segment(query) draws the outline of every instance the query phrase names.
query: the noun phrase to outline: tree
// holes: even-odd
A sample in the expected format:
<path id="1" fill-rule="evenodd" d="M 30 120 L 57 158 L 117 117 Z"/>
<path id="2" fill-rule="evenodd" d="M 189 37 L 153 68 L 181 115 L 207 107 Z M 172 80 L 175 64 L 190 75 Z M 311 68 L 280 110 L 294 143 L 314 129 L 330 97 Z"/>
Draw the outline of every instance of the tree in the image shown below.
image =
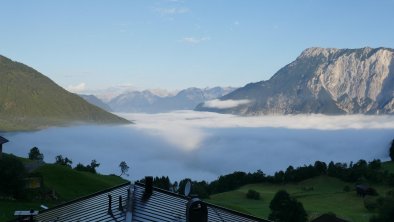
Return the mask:
<path id="1" fill-rule="evenodd" d="M 394 138 L 391 143 L 390 152 L 390 157 L 393 162 L 394 160 Z"/>
<path id="2" fill-rule="evenodd" d="M 284 190 L 279 190 L 275 195 L 270 204 L 271 214 L 270 212 L 269 218 L 270 220 L 284 222 L 306 222 L 307 220 L 307 215 L 305 210 L 303 207 L 302 203 L 299 202 L 295 199 L 290 197 L 290 195 Z"/>
<path id="3" fill-rule="evenodd" d="M 37 147 L 32 147 L 34 148 L 31 148 L 29 153 L 28 155 L 30 160 L 34 160 L 43 161 L 44 157 L 44 156 Z"/>
<path id="4" fill-rule="evenodd" d="M 0 197 L 10 197 L 19 198 L 24 195 L 25 187 L 25 177 L 27 174 L 26 170 L 23 164 L 19 159 L 12 155 L 4 155 L 0 162 Z"/>
<path id="5" fill-rule="evenodd" d="M 319 174 L 321 175 L 325 175 L 327 172 L 327 166 L 325 162 L 319 161 L 315 161 L 314 166 L 314 167 Z"/>
<path id="6" fill-rule="evenodd" d="M 90 172 L 95 173 L 96 173 L 96 168 L 100 166 L 100 162 L 99 164 L 96 160 L 92 160 L 90 164 L 91 165 L 86 166 L 90 169 Z"/>
<path id="7" fill-rule="evenodd" d="M 394 221 L 394 191 L 389 191 L 388 195 L 384 198 L 381 199 L 379 205 L 378 203 L 378 207 L 377 211 L 378 211 L 377 215 L 376 215 L 370 219 L 370 222 L 390 222 Z"/>
<path id="8" fill-rule="evenodd" d="M 171 183 L 168 176 L 163 176 L 161 177 L 155 177 L 153 180 L 153 186 L 166 190 L 170 190 L 171 186 Z"/>
<path id="9" fill-rule="evenodd" d="M 127 174 L 127 173 L 129 169 L 129 167 L 125 161 L 123 161 L 119 164 L 120 170 L 121 168 L 121 172 L 120 176 L 124 175 L 129 176 L 129 174 Z"/>
<path id="10" fill-rule="evenodd" d="M 71 168 L 72 160 L 67 158 L 66 156 L 64 159 L 62 155 L 59 155 L 55 157 L 55 164 L 63 165 Z"/>
<path id="11" fill-rule="evenodd" d="M 98 168 L 100 164 L 99 162 L 98 164 L 96 160 L 92 160 L 90 164 L 91 165 L 84 166 L 83 164 L 79 163 L 77 165 L 74 169 L 78 171 L 84 171 L 89 172 L 94 174 L 98 173 L 96 171 L 97 166 Z"/>

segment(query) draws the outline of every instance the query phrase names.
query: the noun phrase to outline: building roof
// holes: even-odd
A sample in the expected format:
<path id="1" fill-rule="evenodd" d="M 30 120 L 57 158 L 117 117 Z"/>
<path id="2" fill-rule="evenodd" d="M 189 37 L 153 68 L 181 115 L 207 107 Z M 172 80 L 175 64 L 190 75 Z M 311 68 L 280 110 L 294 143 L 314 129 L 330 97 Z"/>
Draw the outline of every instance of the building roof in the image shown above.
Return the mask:
<path id="1" fill-rule="evenodd" d="M 113 188 L 107 189 L 97 193 L 84 197 L 77 199 L 55 207 L 46 210 L 40 211 L 38 215 L 34 217 L 35 221 L 40 222 L 51 222 L 60 221 L 64 222 L 91 221 L 101 221 L 105 222 L 116 221 L 124 221 L 124 213 L 118 210 L 119 207 L 118 196 L 122 196 L 122 206 L 126 205 L 127 194 L 130 187 L 130 183 L 129 182 Z M 109 199 L 108 197 L 109 193 L 112 197 L 112 215 L 108 214 L 108 205 Z"/>
<path id="2" fill-rule="evenodd" d="M 186 205 L 188 202 L 189 198 L 185 196 L 177 194 L 157 188 L 153 188 L 153 194 L 148 198 L 144 199 L 144 193 L 145 189 L 143 184 L 139 183 L 135 183 L 133 195 L 133 221 L 161 221 L 165 222 L 182 221 L 186 221 Z M 208 212 L 208 222 L 219 222 L 226 221 L 243 222 L 262 222 L 269 221 L 255 217 L 204 202 L 207 204 Z"/>
<path id="3" fill-rule="evenodd" d="M 326 213 L 328 214 L 324 214 L 312 220 L 311 222 L 349 222 L 345 220 L 340 218 L 336 217 L 337 216 L 332 214 Z"/>
<path id="4" fill-rule="evenodd" d="M 57 221 L 72 222 L 81 221 L 126 222 L 145 222 L 150 221 L 165 222 L 186 221 L 186 207 L 190 198 L 154 187 L 152 189 L 152 194 L 147 196 L 145 190 L 145 185 L 141 183 L 126 183 L 119 186 L 96 193 L 40 212 L 33 218 L 38 222 L 53 222 Z M 241 213 L 201 201 L 207 206 L 208 216 L 208 222 L 219 222 L 226 221 L 243 222 L 262 222 L 269 221 Z M 109 205 L 109 195 L 111 195 L 112 202 Z"/>
<path id="5" fill-rule="evenodd" d="M 0 145 L 5 143 L 10 142 L 8 140 L 1 136 L 0 137 Z"/>

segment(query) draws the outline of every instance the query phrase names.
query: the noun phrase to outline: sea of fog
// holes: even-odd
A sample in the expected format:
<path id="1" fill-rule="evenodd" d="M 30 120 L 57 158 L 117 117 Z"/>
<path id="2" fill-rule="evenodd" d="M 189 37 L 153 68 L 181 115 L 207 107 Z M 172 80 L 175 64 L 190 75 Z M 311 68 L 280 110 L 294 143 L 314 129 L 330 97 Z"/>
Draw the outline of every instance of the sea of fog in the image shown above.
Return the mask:
<path id="1" fill-rule="evenodd" d="M 82 126 L 51 128 L 33 132 L 7 133 L 2 135 L 11 141 L 4 145 L 4 152 L 27 157 L 29 150 L 35 146 L 39 148 L 48 163 L 54 162 L 56 156 L 60 154 L 71 159 L 74 167 L 77 163 L 89 164 L 95 158 L 100 164 L 98 171 L 104 174 L 120 174 L 119 163 L 125 160 L 130 167 L 128 180 L 140 179 L 147 175 L 156 176 L 169 176 L 172 181 L 187 178 L 212 181 L 221 175 L 237 171 L 253 172 L 260 169 L 268 175 L 280 170 L 285 170 L 290 164 L 295 167 L 313 163 L 317 160 L 324 161 L 347 162 L 363 159 L 370 161 L 376 158 L 387 160 L 389 145 L 394 137 L 394 116 L 374 116 L 352 115 L 343 116 L 301 115 L 248 117 L 189 111 L 178 111 L 169 113 L 155 114 L 117 114 L 135 122 L 134 124 L 118 126 Z"/>

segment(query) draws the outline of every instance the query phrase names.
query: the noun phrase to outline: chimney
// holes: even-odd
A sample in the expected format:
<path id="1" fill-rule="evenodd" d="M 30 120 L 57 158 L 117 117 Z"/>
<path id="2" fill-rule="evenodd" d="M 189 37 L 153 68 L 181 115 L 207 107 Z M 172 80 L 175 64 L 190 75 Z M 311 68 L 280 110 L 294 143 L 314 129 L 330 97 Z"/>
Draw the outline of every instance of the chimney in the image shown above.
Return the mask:
<path id="1" fill-rule="evenodd" d="M 186 222 L 207 222 L 208 220 L 208 212 L 207 205 L 198 198 L 193 198 L 189 200 L 186 206 Z"/>
<path id="2" fill-rule="evenodd" d="M 34 220 L 33 216 L 35 212 L 32 208 L 30 211 L 29 222 L 34 222 Z"/>
<path id="3" fill-rule="evenodd" d="M 109 198 L 108 207 L 108 213 L 109 215 L 113 215 L 112 210 L 112 198 L 111 194 L 108 194 L 108 200 Z"/>
<path id="4" fill-rule="evenodd" d="M 153 177 L 149 176 L 145 177 L 145 186 L 144 197 L 148 198 L 149 197 L 152 195 L 153 189 Z"/>
<path id="5" fill-rule="evenodd" d="M 122 196 L 119 196 L 119 209 L 118 207 L 119 211 L 123 211 L 122 198 Z"/>
<path id="6" fill-rule="evenodd" d="M 1 136 L 0 137 L 0 159 L 2 159 L 2 149 L 3 149 L 2 145 L 5 143 L 10 142 L 8 140 Z"/>

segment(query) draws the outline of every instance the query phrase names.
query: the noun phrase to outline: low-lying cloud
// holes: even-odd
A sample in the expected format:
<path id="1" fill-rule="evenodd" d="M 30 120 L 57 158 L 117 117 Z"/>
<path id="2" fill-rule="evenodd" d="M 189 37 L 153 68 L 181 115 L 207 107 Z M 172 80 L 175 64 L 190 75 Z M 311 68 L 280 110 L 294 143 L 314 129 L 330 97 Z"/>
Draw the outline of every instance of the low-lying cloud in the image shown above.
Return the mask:
<path id="1" fill-rule="evenodd" d="M 122 116 L 134 121 L 134 125 L 120 126 L 82 126 L 59 128 L 51 128 L 35 132 L 9 133 L 2 135 L 11 141 L 4 146 L 4 151 L 26 157 L 31 147 L 37 146 L 44 154 L 46 162 L 54 162 L 55 156 L 61 154 L 72 159 L 74 167 L 77 163 L 89 164 L 91 160 L 95 159 L 101 164 L 98 169 L 100 173 L 112 173 L 119 174 L 120 170 L 118 166 L 121 161 L 126 161 L 130 167 L 130 180 L 139 179 L 147 175 L 159 176 L 168 175 L 173 181 L 188 177 L 195 179 L 215 180 L 219 175 L 230 173 L 237 170 L 248 171 L 255 171 L 259 169 L 270 175 L 278 170 L 284 170 L 288 165 L 299 166 L 312 163 L 317 160 L 343 162 L 356 161 L 360 159 L 371 160 L 378 158 L 387 161 L 389 145 L 394 136 L 394 116 L 335 116 L 313 115 L 242 117 L 212 113 L 182 111 L 178 112 L 155 114 L 121 114 Z"/>
<path id="2" fill-rule="evenodd" d="M 84 83 L 80 83 L 76 85 L 70 85 L 67 87 L 65 88 L 70 92 L 75 93 L 79 93 L 84 91 L 85 89 L 86 91 L 86 84 Z"/>
<path id="3" fill-rule="evenodd" d="M 225 109 L 239 107 L 237 106 L 248 104 L 252 101 L 246 99 L 240 100 L 225 100 L 213 99 L 215 100 L 210 100 L 203 103 L 203 106 L 207 108 Z"/>

